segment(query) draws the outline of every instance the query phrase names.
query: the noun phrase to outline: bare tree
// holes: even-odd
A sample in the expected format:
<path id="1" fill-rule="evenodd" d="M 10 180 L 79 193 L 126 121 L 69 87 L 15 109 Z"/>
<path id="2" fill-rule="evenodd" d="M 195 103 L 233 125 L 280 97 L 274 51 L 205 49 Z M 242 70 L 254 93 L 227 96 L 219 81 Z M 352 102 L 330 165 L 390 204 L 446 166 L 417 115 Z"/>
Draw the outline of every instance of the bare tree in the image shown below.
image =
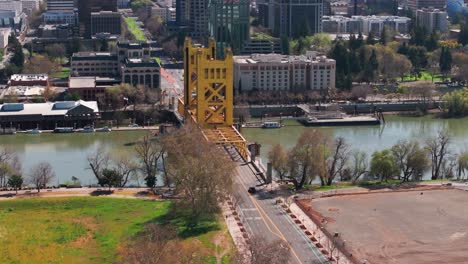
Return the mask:
<path id="1" fill-rule="evenodd" d="M 21 174 L 21 162 L 19 157 L 14 150 L 10 149 L 12 148 L 2 147 L 4 148 L 0 148 L 0 187 L 6 187 L 8 180 L 8 178 L 14 175 L 18 175 Z"/>
<path id="2" fill-rule="evenodd" d="M 351 174 L 351 178 L 352 184 L 355 184 L 359 179 L 361 177 L 366 173 L 368 172 L 368 161 L 366 152 L 358 150 L 354 150 L 352 153 L 351 158 L 351 164 L 350 168 Z"/>
<path id="3" fill-rule="evenodd" d="M 186 125 L 175 133 L 165 137 L 165 144 L 172 147 L 167 150 L 168 154 L 167 165 L 169 175 L 175 186 L 176 192 L 184 197 L 182 203 L 188 205 L 191 211 L 191 221 L 196 224 L 200 216 L 213 213 L 219 211 L 219 202 L 227 198 L 232 188 L 232 180 L 235 166 L 232 161 L 223 150 L 205 140 L 199 129 L 190 125 Z"/>
<path id="4" fill-rule="evenodd" d="M 462 179 L 468 171 L 468 152 L 463 152 L 458 155 L 457 163 L 458 173 L 458 179 Z"/>
<path id="5" fill-rule="evenodd" d="M 288 263 L 291 255 L 290 252 L 290 248 L 287 242 L 282 240 L 278 240 L 268 243 L 264 237 L 258 236 L 254 236 L 249 240 L 250 242 L 247 249 L 245 253 L 238 252 L 236 256 L 236 263 L 241 264 L 281 264 Z"/>
<path id="6" fill-rule="evenodd" d="M 45 162 L 40 162 L 40 163 L 31 168 L 30 177 L 29 179 L 31 184 L 33 184 L 40 193 L 40 188 L 45 188 L 55 176 L 55 174 L 52 167 L 50 163 L 43 161 Z"/>
<path id="7" fill-rule="evenodd" d="M 434 180 L 438 179 L 441 173 L 442 164 L 443 164 L 449 153 L 449 149 L 450 137 L 446 131 L 441 131 L 434 137 L 430 138 L 426 140 L 425 146 L 430 155 L 431 163 L 431 179 Z"/>
<path id="8" fill-rule="evenodd" d="M 103 170 L 108 168 L 110 164 L 110 160 L 111 160 L 109 155 L 105 150 L 104 151 L 102 146 L 101 146 L 97 148 L 95 152 L 89 154 L 87 158 L 88 163 L 96 178 L 99 181 L 100 178 L 102 178 L 102 172 Z"/>
<path id="9" fill-rule="evenodd" d="M 164 149 L 163 144 L 159 138 L 153 138 L 150 134 L 146 134 L 142 139 L 135 147 L 138 159 L 141 165 L 140 170 L 144 173 L 146 185 L 151 188 L 155 187 L 156 183 L 156 178 L 158 171 L 158 163 L 162 158 L 164 154 Z"/>
<path id="10" fill-rule="evenodd" d="M 331 147 L 331 153 L 330 157 L 325 160 L 326 164 L 326 168 L 325 173 L 320 175 L 320 178 L 322 186 L 326 185 L 329 186 L 331 185 L 336 176 L 340 174 L 348 161 L 350 152 L 349 148 L 349 144 L 347 144 L 344 138 L 338 136 L 334 141 Z"/>
<path id="11" fill-rule="evenodd" d="M 280 144 L 276 144 L 268 153 L 268 159 L 272 166 L 275 170 L 280 180 L 284 179 L 288 172 L 288 154 L 284 148 Z"/>
<path id="12" fill-rule="evenodd" d="M 131 176 L 137 172 L 138 166 L 135 160 L 130 157 L 126 155 L 118 155 L 118 156 L 114 158 L 115 168 L 115 169 L 120 176 L 121 174 L 121 181 L 119 186 L 117 187 L 125 187 L 130 177 Z"/>
<path id="13" fill-rule="evenodd" d="M 300 137 L 294 147 L 287 154 L 287 166 L 285 169 L 283 161 L 273 164 L 273 169 L 277 172 L 282 172 L 284 179 L 292 182 L 296 190 L 301 189 L 305 184 L 310 182 L 319 174 L 324 173 L 325 167 L 325 162 L 326 148 L 329 144 L 329 137 L 328 137 L 317 130 L 306 130 Z M 282 148 L 274 148 L 270 154 L 270 156 L 281 156 Z"/>
<path id="14" fill-rule="evenodd" d="M 124 259 L 124 263 L 152 264 L 163 263 L 167 263 L 167 255 L 175 253 L 175 244 L 170 242 L 177 239 L 175 228 L 170 225 L 167 225 L 163 227 L 157 224 L 152 223 L 147 225 L 142 233 L 129 248 Z"/>

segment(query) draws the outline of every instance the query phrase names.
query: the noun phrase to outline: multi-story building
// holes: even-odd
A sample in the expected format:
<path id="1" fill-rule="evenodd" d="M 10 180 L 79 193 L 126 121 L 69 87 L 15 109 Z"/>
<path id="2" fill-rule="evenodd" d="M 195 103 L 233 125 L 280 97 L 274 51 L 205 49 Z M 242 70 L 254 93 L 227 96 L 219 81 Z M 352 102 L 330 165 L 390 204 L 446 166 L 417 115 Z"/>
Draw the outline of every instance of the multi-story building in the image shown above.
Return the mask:
<path id="1" fill-rule="evenodd" d="M 75 93 L 79 94 L 81 99 L 87 101 L 97 101 L 101 105 L 109 105 L 110 99 L 106 92 L 106 88 L 120 83 L 120 80 L 109 78 L 103 77 L 92 76 L 88 77 L 70 77 L 69 79 L 68 92 Z"/>
<path id="2" fill-rule="evenodd" d="M 26 13 L 27 15 L 31 15 L 34 10 L 38 10 L 39 8 L 40 0 L 21 0 L 22 6 L 22 11 Z"/>
<path id="3" fill-rule="evenodd" d="M 278 37 L 286 36 L 295 38 L 304 33 L 311 34 L 322 32 L 322 25 L 321 21 L 323 13 L 323 0 L 268 0 L 258 5 L 259 9 L 260 21 L 268 28 L 272 30 L 274 35 Z"/>
<path id="4" fill-rule="evenodd" d="M 129 7 L 130 5 L 130 0 L 117 0 L 117 7 L 120 9 L 124 9 Z"/>
<path id="5" fill-rule="evenodd" d="M 66 39 L 70 37 L 72 33 L 72 31 L 69 25 L 67 24 L 44 24 L 39 26 L 38 30 L 38 34 L 41 38 L 60 39 Z"/>
<path id="6" fill-rule="evenodd" d="M 21 1 L 7 0 L 1 0 L 0 3 L 0 10 L 5 10 L 16 11 L 19 15 L 22 11 L 23 13 L 23 5 Z"/>
<path id="7" fill-rule="evenodd" d="M 130 84 L 134 86 L 141 85 L 149 88 L 160 89 L 160 67 L 157 61 L 153 59 L 149 59 L 145 60 L 141 59 L 126 59 L 125 63 L 121 66 L 121 70 L 122 82 Z"/>
<path id="8" fill-rule="evenodd" d="M 224 52 L 225 48 L 230 47 L 234 54 L 239 54 L 243 46 L 249 37 L 250 19 L 249 11 L 250 3 L 248 0 L 229 1 L 221 0 L 212 0 L 208 6 L 210 13 L 208 25 L 210 36 L 216 40 L 216 45 L 217 57 L 222 58 L 224 57 Z"/>
<path id="9" fill-rule="evenodd" d="M 187 0 L 176 0 L 176 22 L 178 26 L 188 25 L 188 21 L 189 17 L 187 5 Z"/>
<path id="10" fill-rule="evenodd" d="M 47 0 L 47 11 L 43 15 L 43 19 L 45 23 L 52 24 L 63 24 L 78 25 L 78 15 L 76 7 L 74 0 Z"/>
<path id="11" fill-rule="evenodd" d="M 428 8 L 424 8 L 416 11 L 416 16 L 417 24 L 425 28 L 429 32 L 437 31 L 440 32 L 447 32 L 448 30 L 447 12 L 438 9 Z"/>
<path id="12" fill-rule="evenodd" d="M 253 54 L 268 54 L 273 53 L 280 54 L 282 53 L 282 49 L 281 40 L 278 38 L 250 38 L 250 39 L 246 41 L 242 49 L 240 54 L 244 55 Z"/>
<path id="13" fill-rule="evenodd" d="M 445 7 L 447 0 L 407 0 L 407 8 L 414 11 L 418 10 L 418 9 L 431 7 L 432 8 L 441 9 L 445 8 Z"/>
<path id="14" fill-rule="evenodd" d="M 73 76 L 86 76 L 115 77 L 119 76 L 120 70 L 116 53 L 100 52 L 79 52 L 72 55 L 70 64 L 71 66 L 71 72 Z"/>
<path id="15" fill-rule="evenodd" d="M 391 29 L 400 34 L 408 34 L 409 24 L 411 23 L 411 19 L 406 17 L 390 16 L 352 16 L 351 18 L 347 17 L 339 16 L 324 16 L 322 21 L 323 27 L 323 31 L 329 33 L 339 33 L 356 34 L 360 33 L 368 35 L 371 32 L 376 35 L 380 35 L 384 27 Z"/>
<path id="16" fill-rule="evenodd" d="M 185 7 L 186 11 L 185 12 L 189 15 L 185 18 L 188 26 L 189 27 L 189 31 L 192 38 L 198 40 L 205 40 L 209 35 L 208 25 L 209 15 L 208 5 L 209 1 L 207 0 L 186 0 Z"/>
<path id="17" fill-rule="evenodd" d="M 125 42 L 119 41 L 117 44 L 117 48 L 118 62 L 121 64 L 125 63 L 125 59 L 139 59 L 148 60 L 154 57 L 159 56 L 161 52 L 161 48 L 157 44 L 157 43 L 153 41 L 141 42 Z"/>
<path id="18" fill-rule="evenodd" d="M 111 35 L 121 35 L 122 16 L 119 12 L 105 11 L 101 11 L 99 12 L 95 12 L 91 13 L 91 36 L 101 33 L 108 33 Z"/>
<path id="19" fill-rule="evenodd" d="M 80 27 L 83 33 L 86 38 L 91 38 L 91 13 L 95 12 L 106 11 L 110 11 L 117 12 L 117 0 L 77 0 L 78 4 L 78 12 Z"/>
<path id="20" fill-rule="evenodd" d="M 109 77 L 120 78 L 121 82 L 128 83 L 134 85 L 142 85 L 148 88 L 160 88 L 160 64 L 153 58 L 160 55 L 161 49 L 157 47 L 155 42 L 132 43 L 130 42 L 117 42 L 117 53 L 95 52 L 82 52 L 74 53 L 71 59 L 71 70 L 73 76 L 88 76 Z"/>
<path id="21" fill-rule="evenodd" d="M 19 35 L 23 33 L 24 33 L 27 28 L 27 15 L 21 12 L 19 14 L 17 11 L 13 10 L 0 10 L 0 28 L 10 28 L 15 34 Z"/>
<path id="22" fill-rule="evenodd" d="M 335 60 L 329 59 L 324 56 L 316 56 L 316 52 L 307 52 L 306 56 L 291 56 L 276 54 L 253 54 L 249 56 L 234 56 L 234 87 L 239 91 L 250 91 L 254 90 L 263 91 L 324 91 L 335 88 L 335 78 L 336 64 Z"/>

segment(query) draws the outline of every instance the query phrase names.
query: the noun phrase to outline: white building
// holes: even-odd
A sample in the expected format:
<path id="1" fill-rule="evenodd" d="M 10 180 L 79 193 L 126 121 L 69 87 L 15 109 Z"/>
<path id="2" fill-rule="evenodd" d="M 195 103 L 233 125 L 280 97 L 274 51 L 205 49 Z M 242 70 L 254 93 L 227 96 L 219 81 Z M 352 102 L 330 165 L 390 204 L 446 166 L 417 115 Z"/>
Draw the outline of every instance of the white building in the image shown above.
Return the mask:
<path id="1" fill-rule="evenodd" d="M 336 64 L 335 60 L 326 58 L 325 56 L 316 56 L 316 52 L 307 52 L 307 55 L 296 56 L 292 56 L 276 54 L 253 54 L 249 56 L 234 56 L 234 88 L 243 91 L 257 90 L 262 91 L 323 91 L 335 88 L 335 80 Z"/>
<path id="2" fill-rule="evenodd" d="M 39 8 L 40 0 L 21 0 L 22 4 L 22 8 L 23 12 L 24 12 L 28 15 L 30 15 L 34 10 L 38 10 Z"/>
<path id="3" fill-rule="evenodd" d="M 21 1 L 7 0 L 0 0 L 0 10 L 5 10 L 16 11 L 17 14 L 21 14 L 22 12 L 23 6 Z"/>
<path id="4" fill-rule="evenodd" d="M 11 28 L 0 28 L 0 48 L 4 49 L 5 48 L 8 46 L 8 39 L 11 33 Z"/>
<path id="5" fill-rule="evenodd" d="M 417 23 L 422 26 L 430 33 L 434 31 L 445 32 L 449 31 L 448 30 L 447 12 L 446 11 L 442 11 L 438 9 L 428 8 L 424 8 L 416 11 L 416 15 Z"/>
<path id="6" fill-rule="evenodd" d="M 392 16 L 352 16 L 351 18 L 347 17 L 339 16 L 324 16 L 322 19 L 323 31 L 329 33 L 343 33 L 356 34 L 360 32 L 363 34 L 368 35 L 370 31 L 374 34 L 380 34 L 384 27 L 392 29 L 396 32 L 400 34 L 408 34 L 409 24 L 411 23 L 411 19 L 406 17 Z"/>

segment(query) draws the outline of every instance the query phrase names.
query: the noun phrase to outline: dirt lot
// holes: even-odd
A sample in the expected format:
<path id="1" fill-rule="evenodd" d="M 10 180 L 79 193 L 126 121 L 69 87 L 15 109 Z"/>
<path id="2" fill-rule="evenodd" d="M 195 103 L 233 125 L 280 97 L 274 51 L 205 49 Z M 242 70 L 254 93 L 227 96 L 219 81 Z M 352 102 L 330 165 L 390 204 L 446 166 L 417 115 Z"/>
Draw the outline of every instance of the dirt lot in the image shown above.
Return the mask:
<path id="1" fill-rule="evenodd" d="M 300 201 L 306 212 L 318 221 L 332 234 L 338 231 L 345 244 L 345 248 L 352 253 L 354 258 L 364 263 L 409 263 L 413 264 L 424 263 L 467 263 L 468 259 L 468 192 L 457 190 L 433 190 L 431 191 L 416 191 L 380 193 L 340 196 Z"/>

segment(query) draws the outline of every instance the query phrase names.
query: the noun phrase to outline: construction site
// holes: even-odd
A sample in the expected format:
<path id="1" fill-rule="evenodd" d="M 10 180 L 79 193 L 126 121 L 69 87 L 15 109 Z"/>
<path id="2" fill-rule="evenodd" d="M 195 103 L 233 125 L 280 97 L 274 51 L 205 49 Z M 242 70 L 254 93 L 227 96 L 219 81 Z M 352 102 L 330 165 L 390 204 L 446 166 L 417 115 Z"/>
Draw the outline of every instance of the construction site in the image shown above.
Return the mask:
<path id="1" fill-rule="evenodd" d="M 466 206 L 468 202 L 468 193 L 464 190 L 441 186 L 437 187 L 421 187 L 396 191 L 388 190 L 351 192 L 344 194 L 327 195 L 319 198 L 297 200 L 297 205 L 303 210 L 328 238 L 334 241 L 338 249 L 353 263 L 410 263 L 414 264 L 431 263 L 465 263 L 468 258 L 468 210 Z"/>

